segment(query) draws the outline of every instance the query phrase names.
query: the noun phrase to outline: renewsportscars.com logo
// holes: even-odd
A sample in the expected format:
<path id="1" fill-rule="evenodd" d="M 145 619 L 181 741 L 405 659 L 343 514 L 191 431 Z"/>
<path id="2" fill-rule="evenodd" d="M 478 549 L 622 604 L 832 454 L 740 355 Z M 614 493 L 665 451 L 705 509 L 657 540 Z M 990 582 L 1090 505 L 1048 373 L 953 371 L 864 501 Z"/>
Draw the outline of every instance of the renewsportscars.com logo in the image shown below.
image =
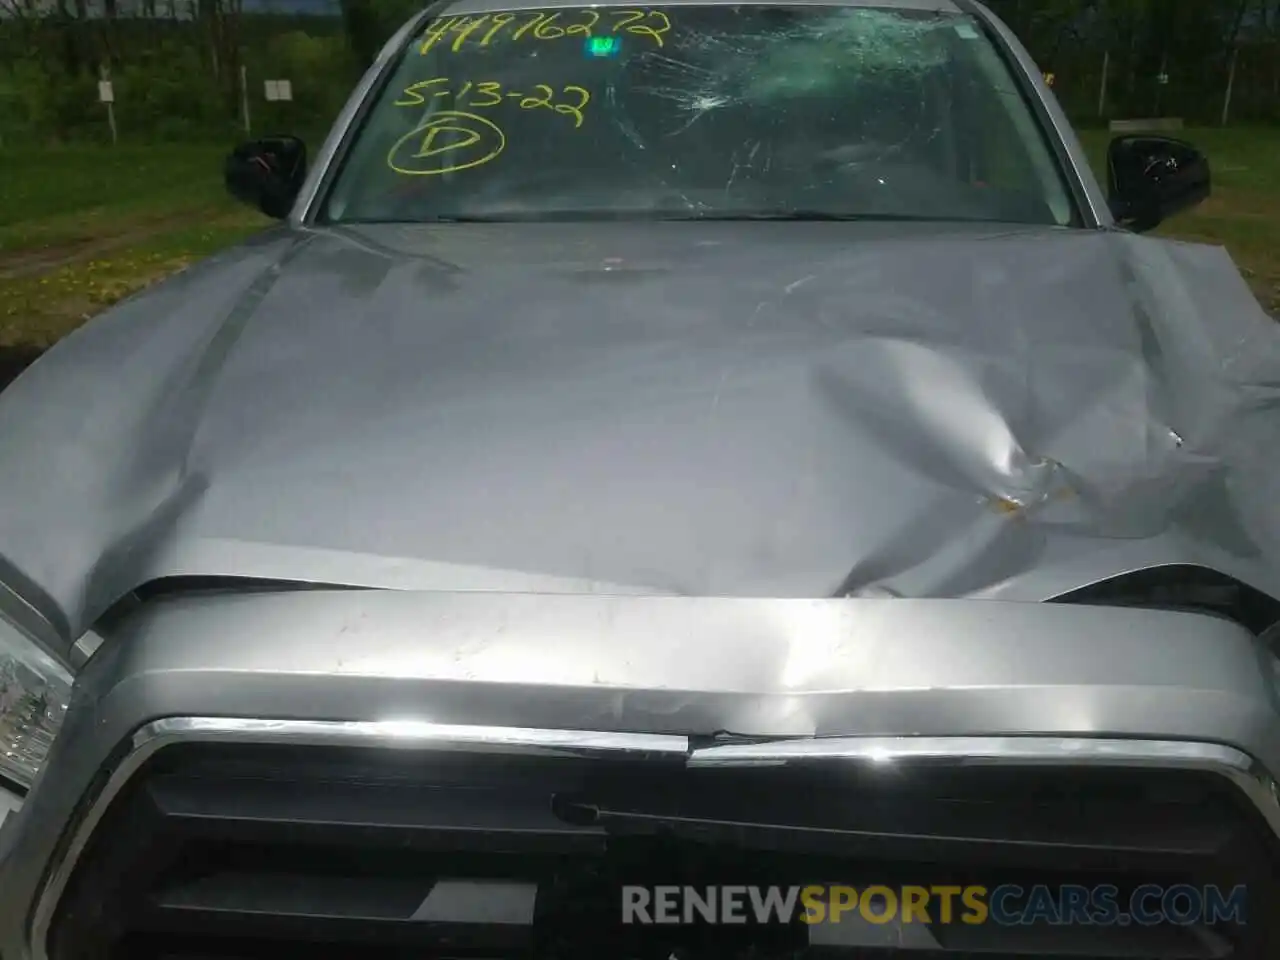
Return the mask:
<path id="1" fill-rule="evenodd" d="M 784 887 L 768 886 L 623 886 L 622 891 L 622 920 L 631 924 L 758 924 L 799 922 L 817 924 L 857 920 L 878 924 L 891 923 L 1029 925 L 1033 924 L 1113 926 L 1142 925 L 1245 924 L 1246 888 L 1242 885 L 1233 888 L 1145 885 L 1123 894 L 1116 886 L 940 886 L 852 886 L 828 884 Z"/>

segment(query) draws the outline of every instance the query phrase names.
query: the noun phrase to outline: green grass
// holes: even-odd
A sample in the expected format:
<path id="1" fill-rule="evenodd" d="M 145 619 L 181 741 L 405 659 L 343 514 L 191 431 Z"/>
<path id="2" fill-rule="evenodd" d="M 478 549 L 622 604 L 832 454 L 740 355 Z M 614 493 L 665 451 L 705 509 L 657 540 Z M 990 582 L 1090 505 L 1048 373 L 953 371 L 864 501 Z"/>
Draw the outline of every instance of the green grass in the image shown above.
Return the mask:
<path id="1" fill-rule="evenodd" d="M 265 217 L 232 201 L 222 189 L 221 172 L 225 148 L 210 146 L 165 146 L 161 147 L 79 148 L 0 152 L 0 170 L 17 172 L 0 178 L 0 347 L 47 347 L 96 312 L 164 275 L 249 235 L 269 223 Z"/>
<path id="2" fill-rule="evenodd" d="M 225 148 L 206 146 L 165 146 L 161 147 L 79 148 L 0 151 L 0 169 L 13 173 L 0 178 L 0 253 L 82 241 L 152 221 L 229 205 L 219 181 Z"/>
<path id="3" fill-rule="evenodd" d="M 43 272 L 0 281 L 0 348 L 46 348 L 93 315 L 143 287 L 247 237 L 261 228 L 266 220 L 247 210 L 228 213 L 199 223 L 162 232 L 101 257 L 80 261 Z"/>
<path id="4" fill-rule="evenodd" d="M 225 148 L 217 146 L 164 146 L 0 151 L 0 347 L 46 347 L 109 304 L 176 269 L 239 240 L 269 223 L 264 217 L 233 202 L 222 190 L 221 171 Z M 1206 152 L 1214 172 L 1214 195 L 1198 208 L 1175 218 L 1157 231 L 1163 235 L 1226 246 L 1265 306 L 1280 317 L 1280 129 L 1234 129 L 1193 129 L 1182 134 Z M 1090 129 L 1081 134 L 1096 169 L 1103 170 L 1108 134 Z"/>

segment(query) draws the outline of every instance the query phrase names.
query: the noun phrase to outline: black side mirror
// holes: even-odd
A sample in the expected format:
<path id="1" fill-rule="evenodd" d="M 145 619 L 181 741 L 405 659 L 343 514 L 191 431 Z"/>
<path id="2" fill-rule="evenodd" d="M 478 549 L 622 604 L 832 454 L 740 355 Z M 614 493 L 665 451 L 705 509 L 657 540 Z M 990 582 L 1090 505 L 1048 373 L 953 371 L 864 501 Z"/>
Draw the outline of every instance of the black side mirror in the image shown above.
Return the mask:
<path id="1" fill-rule="evenodd" d="M 1195 147 L 1183 141 L 1150 135 L 1120 136 L 1112 140 L 1108 154 L 1108 187 L 1110 208 L 1120 225 L 1139 233 L 1150 230 L 1174 214 L 1192 207 L 1209 197 L 1211 187 L 1208 161 Z"/>
<path id="2" fill-rule="evenodd" d="M 270 218 L 281 219 L 287 217 L 306 177 L 306 148 L 302 140 L 291 136 L 274 136 L 246 142 L 235 148 L 227 158 L 224 171 L 224 182 L 229 193 L 239 201 L 259 209 Z"/>

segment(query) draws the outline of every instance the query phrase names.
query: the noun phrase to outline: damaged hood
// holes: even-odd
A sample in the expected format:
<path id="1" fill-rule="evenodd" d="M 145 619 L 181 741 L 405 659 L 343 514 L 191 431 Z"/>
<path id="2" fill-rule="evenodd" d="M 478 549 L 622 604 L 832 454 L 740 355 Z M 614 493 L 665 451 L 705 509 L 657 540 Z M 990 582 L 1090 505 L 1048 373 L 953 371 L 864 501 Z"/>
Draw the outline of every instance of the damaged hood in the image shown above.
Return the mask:
<path id="1" fill-rule="evenodd" d="M 1160 564 L 1198 563 L 1280 596 L 1280 485 L 1271 452 L 1279 448 L 1280 340 L 1223 250 L 1104 231 L 879 223 L 662 223 L 636 224 L 380 226 L 341 231 L 271 231 L 116 307 L 55 347 L 0 396 L 0 578 L 73 637 L 115 600 L 145 581 L 178 575 L 255 577 L 396 588 L 740 596 L 975 596 L 1041 600 L 1120 573 Z"/>

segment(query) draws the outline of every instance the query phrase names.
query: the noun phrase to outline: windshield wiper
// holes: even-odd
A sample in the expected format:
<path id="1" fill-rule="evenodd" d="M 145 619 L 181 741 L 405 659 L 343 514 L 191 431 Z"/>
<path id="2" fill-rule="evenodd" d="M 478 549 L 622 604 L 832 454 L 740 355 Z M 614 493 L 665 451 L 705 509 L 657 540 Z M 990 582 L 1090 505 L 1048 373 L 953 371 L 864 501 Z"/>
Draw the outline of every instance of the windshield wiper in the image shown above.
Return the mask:
<path id="1" fill-rule="evenodd" d="M 771 212 L 749 213 L 727 219 L 764 220 L 803 221 L 823 221 L 842 222 L 873 219 L 875 218 L 849 214 L 842 214 L 817 210 L 791 210 Z"/>
<path id="2" fill-rule="evenodd" d="M 446 223 L 511 223 L 522 222 L 521 218 L 509 216 L 463 215 L 445 215 L 420 218 L 412 221 L 406 221 L 418 225 L 428 225 Z"/>
<path id="3" fill-rule="evenodd" d="M 904 221 L 918 222 L 955 219 L 945 217 L 899 214 L 864 214 L 842 213 L 813 209 L 786 210 L 712 214 L 669 217 L 664 219 L 687 221 L 776 221 L 849 222 L 881 222 Z"/>
<path id="4" fill-rule="evenodd" d="M 461 215 L 449 215 L 407 219 L 389 218 L 345 218 L 331 222 L 332 226 L 419 226 L 446 223 L 504 223 L 527 222 L 521 218 L 509 216 Z"/>
<path id="5" fill-rule="evenodd" d="M 855 221 L 875 218 L 854 215 L 838 214 L 816 210 L 810 211 L 796 211 L 757 212 L 698 214 L 664 216 L 657 219 L 676 222 L 696 222 L 700 221 L 715 222 L 750 221 Z"/>

